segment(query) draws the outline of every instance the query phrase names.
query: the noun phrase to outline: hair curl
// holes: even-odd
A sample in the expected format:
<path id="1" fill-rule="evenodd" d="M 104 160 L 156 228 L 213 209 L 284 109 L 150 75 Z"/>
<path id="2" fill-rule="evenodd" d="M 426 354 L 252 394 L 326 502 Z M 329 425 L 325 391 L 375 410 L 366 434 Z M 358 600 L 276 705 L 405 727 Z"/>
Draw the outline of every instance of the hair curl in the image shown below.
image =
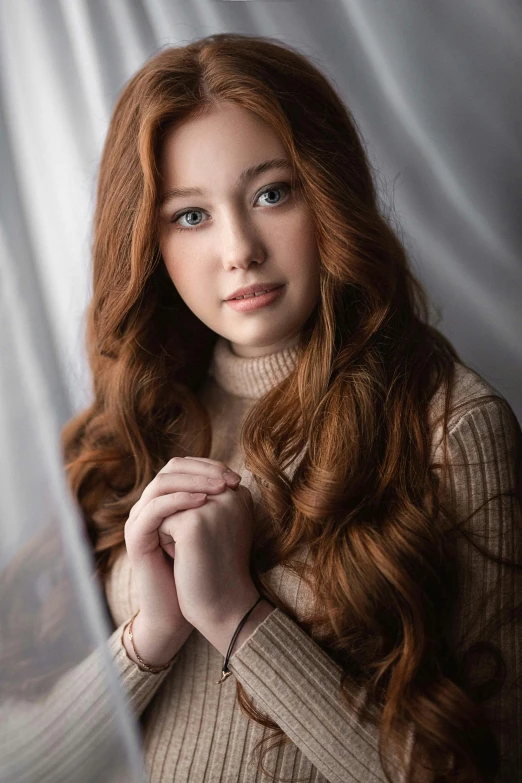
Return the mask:
<path id="1" fill-rule="evenodd" d="M 256 543 L 251 558 L 256 581 L 274 603 L 296 620 L 294 612 L 263 583 L 263 574 L 277 562 L 286 564 L 314 586 L 320 609 L 301 624 L 342 667 L 341 691 L 350 705 L 354 684 L 368 688 L 367 718 L 380 722 L 381 754 L 404 741 L 404 725 L 414 723 L 417 746 L 445 782 L 488 783 L 500 763 L 496 740 L 445 641 L 446 619 L 457 592 L 455 566 L 446 534 L 453 520 L 440 503 L 430 461 L 429 403 L 438 389 L 445 388 L 443 430 L 445 435 L 457 351 L 430 322 L 426 295 L 410 271 L 404 247 L 379 206 L 371 170 L 353 118 L 325 76 L 304 55 L 275 39 L 218 33 L 185 46 L 160 50 L 129 80 L 116 104 L 100 164 L 93 238 L 93 293 L 87 316 L 87 344 L 95 401 L 65 425 L 62 435 L 68 481 L 82 511 L 101 576 L 107 573 L 124 541 L 124 525 L 131 507 L 166 461 L 176 455 L 209 456 L 211 437 L 209 417 L 196 395 L 206 374 L 216 336 L 191 313 L 170 281 L 160 255 L 156 233 L 159 187 L 158 156 L 166 129 L 210 110 L 221 100 L 233 101 L 265 120 L 282 138 L 313 214 L 321 265 L 321 300 L 303 328 L 297 366 L 289 377 L 252 406 L 242 426 L 240 444 L 274 529 L 270 538 Z M 289 741 L 281 729 L 255 707 L 238 682 L 238 703 L 247 716 L 272 729 L 274 745 Z M 291 559 L 301 544 L 307 544 L 313 556 L 308 567 Z M 441 757 L 454 759 L 452 771 L 436 767 Z M 284 470 L 304 452 L 291 480 Z"/>

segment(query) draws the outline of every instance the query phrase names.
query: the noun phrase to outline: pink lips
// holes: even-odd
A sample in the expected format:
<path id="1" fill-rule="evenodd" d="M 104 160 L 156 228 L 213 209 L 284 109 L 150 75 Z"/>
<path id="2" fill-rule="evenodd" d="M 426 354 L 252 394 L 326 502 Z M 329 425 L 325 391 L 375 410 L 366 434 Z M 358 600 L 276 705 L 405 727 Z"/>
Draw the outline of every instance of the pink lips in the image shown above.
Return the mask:
<path id="1" fill-rule="evenodd" d="M 226 297 L 226 301 L 247 295 L 256 294 L 268 290 L 272 290 L 283 285 L 274 281 L 260 281 L 249 285 L 241 287 L 235 290 L 230 296 Z"/>
<path id="2" fill-rule="evenodd" d="M 231 299 L 225 300 L 227 305 L 237 311 L 242 311 L 244 312 L 257 309 L 270 304 L 280 297 L 284 290 L 285 286 L 283 285 L 265 293 L 241 299 Z"/>

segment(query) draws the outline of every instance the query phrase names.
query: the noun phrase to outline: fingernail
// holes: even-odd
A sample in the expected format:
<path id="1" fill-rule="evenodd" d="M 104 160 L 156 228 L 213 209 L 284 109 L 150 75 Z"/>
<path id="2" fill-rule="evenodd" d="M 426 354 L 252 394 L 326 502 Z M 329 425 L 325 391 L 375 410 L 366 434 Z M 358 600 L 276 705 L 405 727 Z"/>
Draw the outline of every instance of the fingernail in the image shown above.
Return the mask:
<path id="1" fill-rule="evenodd" d="M 238 474 L 233 471 L 229 470 L 223 473 L 224 477 L 229 479 L 230 480 L 239 480 L 242 478 Z"/>

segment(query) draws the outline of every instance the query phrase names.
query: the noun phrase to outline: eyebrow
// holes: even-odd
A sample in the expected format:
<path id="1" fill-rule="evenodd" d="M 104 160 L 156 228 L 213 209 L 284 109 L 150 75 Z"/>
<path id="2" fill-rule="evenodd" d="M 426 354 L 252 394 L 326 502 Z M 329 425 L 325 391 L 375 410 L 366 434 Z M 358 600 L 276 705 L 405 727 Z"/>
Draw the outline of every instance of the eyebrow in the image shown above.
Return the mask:
<path id="1" fill-rule="evenodd" d="M 236 187 L 246 184 L 258 176 L 274 168 L 283 168 L 292 169 L 292 165 L 289 160 L 282 158 L 274 158 L 249 167 L 241 173 L 236 183 Z M 161 197 L 160 206 L 175 198 L 197 195 L 202 196 L 206 195 L 206 190 L 199 188 L 172 188 L 165 192 Z"/>

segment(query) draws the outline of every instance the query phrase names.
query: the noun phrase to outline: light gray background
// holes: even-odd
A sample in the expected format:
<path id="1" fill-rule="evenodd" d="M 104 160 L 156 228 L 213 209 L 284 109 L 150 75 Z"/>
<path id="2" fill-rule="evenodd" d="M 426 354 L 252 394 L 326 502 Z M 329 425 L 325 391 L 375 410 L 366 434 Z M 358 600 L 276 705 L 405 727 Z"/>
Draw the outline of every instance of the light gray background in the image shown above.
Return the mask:
<path id="1" fill-rule="evenodd" d="M 521 109 L 519 81 L 522 70 L 522 6 L 515 0 L 347 0 L 280 2 L 216 0 L 60 0 L 5 0 L 0 6 L 0 108 L 3 131 L 0 150 L 2 177 L 0 222 L 12 265 L 28 267 L 25 291 L 42 351 L 48 339 L 36 310 L 49 322 L 67 399 L 78 410 L 89 400 L 90 384 L 83 357 L 83 313 L 89 294 L 89 241 L 97 163 L 113 105 L 127 78 L 163 44 L 181 44 L 217 31 L 235 31 L 274 36 L 297 46 L 328 74 L 355 115 L 376 171 L 386 208 L 394 208 L 414 267 L 441 314 L 440 329 L 451 338 L 463 358 L 503 393 L 522 419 L 521 343 L 522 268 L 520 249 Z M 62 418 L 69 416 L 60 394 L 56 404 Z"/>

